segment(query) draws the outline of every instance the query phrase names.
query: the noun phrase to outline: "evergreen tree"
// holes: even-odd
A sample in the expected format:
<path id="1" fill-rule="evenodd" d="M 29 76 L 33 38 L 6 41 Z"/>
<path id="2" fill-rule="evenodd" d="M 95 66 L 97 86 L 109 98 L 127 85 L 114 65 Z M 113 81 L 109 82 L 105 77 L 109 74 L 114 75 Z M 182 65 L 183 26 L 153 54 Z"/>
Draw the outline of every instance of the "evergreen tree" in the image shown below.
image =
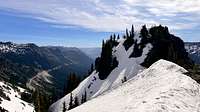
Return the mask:
<path id="1" fill-rule="evenodd" d="M 116 40 L 116 35 L 114 33 L 113 38 L 113 42 L 117 41 Z"/>
<path id="2" fill-rule="evenodd" d="M 86 102 L 87 100 L 87 96 L 86 89 L 84 94 L 82 94 L 81 103 L 82 104 Z"/>
<path id="3" fill-rule="evenodd" d="M 102 42 L 102 47 L 106 46 L 105 45 L 104 39 Z"/>
<path id="4" fill-rule="evenodd" d="M 68 110 L 72 109 L 74 106 L 73 101 L 73 97 L 71 92 L 70 94 L 70 100 Z"/>
<path id="5" fill-rule="evenodd" d="M 110 39 L 112 42 L 113 40 L 113 36 L 111 34 Z"/>
<path id="6" fill-rule="evenodd" d="M 70 93 L 70 100 L 68 110 L 70 110 L 78 106 L 79 106 L 79 101 L 77 96 L 73 99 L 72 93 Z"/>
<path id="7" fill-rule="evenodd" d="M 63 91 L 64 95 L 63 96 L 69 93 L 77 87 L 81 81 L 80 77 L 78 76 L 74 73 L 70 73 L 67 77 L 66 82 L 64 86 L 64 93 Z"/>
<path id="8" fill-rule="evenodd" d="M 62 112 L 66 112 L 67 110 L 65 100 L 63 103 L 63 108 Z"/>
<path id="9" fill-rule="evenodd" d="M 111 40 L 111 37 L 109 41 L 108 39 L 105 43 L 102 44 L 102 48 L 101 57 L 96 58 L 95 63 L 95 68 L 97 72 L 99 72 L 99 74 L 98 74 L 100 79 L 103 80 L 106 78 L 107 78 L 107 77 L 114 68 L 114 67 L 118 66 L 115 64 L 119 64 L 116 61 L 118 60 L 114 60 L 113 56 L 112 55 L 112 49 L 113 47 L 118 45 L 118 43 L 115 39 L 115 41 L 113 41 L 113 36 Z"/>
<path id="10" fill-rule="evenodd" d="M 74 108 L 78 106 L 79 106 L 79 101 L 77 95 L 74 100 Z"/>
<path id="11" fill-rule="evenodd" d="M 39 89 L 36 89 L 34 93 L 33 93 L 35 110 L 37 112 L 47 112 L 48 110 L 48 106 L 49 108 L 50 104 L 49 100 L 48 95 L 47 96 L 44 92 L 43 94 Z"/>
<path id="12" fill-rule="evenodd" d="M 84 94 L 82 94 L 81 100 L 81 104 L 85 103 L 84 102 Z"/>
<path id="13" fill-rule="evenodd" d="M 141 30 L 140 33 L 141 37 L 143 38 L 147 38 L 148 36 L 148 31 L 146 27 L 146 25 L 143 25 Z"/>
<path id="14" fill-rule="evenodd" d="M 119 34 L 118 33 L 117 40 L 121 39 L 120 38 Z"/>
<path id="15" fill-rule="evenodd" d="M 128 29 L 126 29 L 126 38 L 124 39 L 126 39 L 123 44 L 126 50 L 127 50 L 133 45 L 134 41 L 134 28 L 133 25 L 129 35 Z"/>
<path id="16" fill-rule="evenodd" d="M 99 77 L 100 79 L 104 79 L 108 76 L 106 75 L 109 74 L 111 68 L 110 65 L 111 67 L 112 55 L 112 47 L 111 43 L 112 45 L 111 41 L 107 41 L 103 47 L 102 49 L 100 61 L 99 67 L 100 65 L 99 70 Z"/>
<path id="17" fill-rule="evenodd" d="M 129 32 L 127 28 L 126 30 L 126 38 L 130 37 L 129 36 Z"/>
<path id="18" fill-rule="evenodd" d="M 134 27 L 133 24 L 130 32 L 130 37 L 133 38 L 134 38 L 135 34 L 134 31 Z"/>
<path id="19" fill-rule="evenodd" d="M 144 49 L 139 46 L 141 45 L 136 42 L 138 41 L 135 41 L 134 44 L 134 46 L 132 54 L 131 53 L 130 57 L 140 57 L 142 54 L 143 50 Z"/>
<path id="20" fill-rule="evenodd" d="M 140 42 L 141 45 L 141 49 L 143 49 L 148 42 L 149 41 L 148 36 L 149 33 L 146 27 L 146 25 L 143 25 L 141 31 L 140 30 L 141 43 Z"/>
<path id="21" fill-rule="evenodd" d="M 127 81 L 127 80 L 126 76 L 123 76 L 125 77 L 121 80 L 122 82 L 123 83 Z"/>
<path id="22" fill-rule="evenodd" d="M 84 102 L 88 101 L 87 100 L 87 93 L 85 89 L 84 98 Z"/>

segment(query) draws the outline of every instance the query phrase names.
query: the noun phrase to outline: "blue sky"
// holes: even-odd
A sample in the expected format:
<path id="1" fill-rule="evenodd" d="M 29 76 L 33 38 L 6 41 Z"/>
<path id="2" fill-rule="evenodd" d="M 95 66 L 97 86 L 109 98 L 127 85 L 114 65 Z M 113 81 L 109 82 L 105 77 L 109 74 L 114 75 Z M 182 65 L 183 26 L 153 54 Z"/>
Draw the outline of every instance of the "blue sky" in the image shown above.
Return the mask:
<path id="1" fill-rule="evenodd" d="M 102 40 L 108 38 L 110 34 L 115 33 L 122 33 L 126 28 L 130 28 L 133 23 L 138 30 L 141 25 L 146 24 L 149 26 L 161 24 L 168 26 L 171 32 L 181 37 L 185 41 L 200 41 L 200 0 L 131 0 L 13 0 L 5 0 L 0 2 L 0 41 L 11 41 L 19 43 L 35 43 L 39 45 L 57 45 L 64 46 L 87 47 L 95 47 L 100 46 Z"/>

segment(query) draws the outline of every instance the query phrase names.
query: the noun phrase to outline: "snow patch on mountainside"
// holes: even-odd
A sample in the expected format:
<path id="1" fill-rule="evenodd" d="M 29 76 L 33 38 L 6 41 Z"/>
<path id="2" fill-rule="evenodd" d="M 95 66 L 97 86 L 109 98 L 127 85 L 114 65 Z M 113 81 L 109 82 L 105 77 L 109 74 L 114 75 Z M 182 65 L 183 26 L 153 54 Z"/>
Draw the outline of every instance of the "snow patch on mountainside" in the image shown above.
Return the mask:
<path id="1" fill-rule="evenodd" d="M 12 53 L 25 54 L 26 53 L 28 48 L 29 48 L 31 44 L 17 44 L 10 42 L 0 42 L 0 52 L 3 53 Z"/>
<path id="2" fill-rule="evenodd" d="M 185 43 L 185 47 L 187 51 L 189 54 L 190 58 L 194 61 L 196 62 L 194 63 L 200 64 L 200 42 L 187 42 L 189 43 Z"/>
<path id="3" fill-rule="evenodd" d="M 4 82 L 0 82 L 1 95 L 0 96 L 0 107 L 1 107 L 8 111 L 9 112 L 34 112 L 34 108 L 32 104 L 26 102 L 20 99 L 21 97 L 20 93 L 25 91 L 25 89 L 18 87 L 18 90 L 14 89 L 9 85 Z"/>
<path id="4" fill-rule="evenodd" d="M 80 83 L 78 87 L 73 91 L 72 90 L 73 97 L 77 96 L 80 102 L 81 100 L 82 95 L 85 93 L 86 90 L 87 96 L 87 100 L 94 98 L 100 95 L 104 92 L 114 87 L 121 85 L 123 82 L 124 78 L 129 79 L 133 77 L 145 68 L 140 65 L 142 63 L 153 46 L 151 44 L 147 44 L 145 48 L 143 49 L 143 53 L 141 57 L 133 58 L 129 58 L 129 57 L 133 51 L 133 49 L 134 45 L 133 45 L 126 51 L 123 45 L 124 41 L 124 39 L 120 39 L 122 40 L 119 40 L 119 45 L 113 48 L 113 56 L 117 58 L 117 60 L 119 63 L 118 67 L 115 68 L 109 75 L 105 80 L 100 80 L 98 74 L 98 72 L 94 71 L 90 76 Z M 66 96 L 59 100 L 50 107 L 49 111 L 52 112 L 61 112 L 63 108 L 63 102 L 65 102 L 67 107 L 68 107 L 70 96 L 70 94 L 66 95 Z M 139 42 L 140 40 L 139 35 L 138 35 L 134 38 L 138 39 Z"/>
<path id="5" fill-rule="evenodd" d="M 187 43 L 186 42 L 185 47 L 188 53 L 193 54 L 195 54 L 200 55 L 200 43 Z"/>
<path id="6" fill-rule="evenodd" d="M 136 76 L 129 80 L 125 83 L 104 93 L 104 94 L 97 97 L 69 111 L 70 112 L 200 112 L 200 85 L 195 81 L 188 76 L 184 75 L 187 71 L 183 68 L 171 62 L 163 60 L 159 60 L 147 69 L 140 73 Z M 57 111 L 60 112 L 62 111 Z"/>

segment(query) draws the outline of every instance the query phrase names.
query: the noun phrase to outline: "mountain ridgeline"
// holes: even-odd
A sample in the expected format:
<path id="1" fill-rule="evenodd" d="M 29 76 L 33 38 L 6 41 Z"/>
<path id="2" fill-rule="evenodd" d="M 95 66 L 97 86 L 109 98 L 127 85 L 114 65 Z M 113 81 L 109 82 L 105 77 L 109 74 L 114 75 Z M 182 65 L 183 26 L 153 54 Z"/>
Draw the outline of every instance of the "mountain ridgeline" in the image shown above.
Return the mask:
<path id="1" fill-rule="evenodd" d="M 49 91 L 55 89 L 61 92 L 62 92 L 63 88 L 64 83 L 65 85 L 66 78 L 69 73 L 74 72 L 80 76 L 82 77 L 82 76 L 86 74 L 88 69 L 93 61 L 92 59 L 87 56 L 77 48 L 69 47 L 70 48 L 62 47 L 53 47 L 49 46 L 45 47 L 40 47 L 34 44 L 17 44 L 9 42 L 1 42 L 0 45 L 0 79 L 6 81 L 14 83 L 23 87 L 27 87 L 26 82 L 27 84 L 30 80 L 35 83 L 29 83 L 29 87 L 30 85 L 34 88 L 38 87 L 45 91 Z M 48 78 L 49 75 L 52 79 L 49 81 L 42 80 Z M 47 83 L 51 83 L 51 86 L 47 84 Z"/>
<path id="2" fill-rule="evenodd" d="M 123 35 L 124 41 L 123 45 L 126 50 L 127 50 L 132 46 L 133 46 L 131 56 L 130 54 L 129 58 L 134 58 L 141 57 L 144 49 L 145 48 L 147 44 L 151 44 L 153 47 L 149 52 L 143 63 L 141 63 L 142 66 L 147 68 L 160 59 L 164 59 L 175 63 L 182 66 L 187 69 L 188 69 L 192 68 L 194 64 L 192 60 L 188 57 L 188 53 L 186 51 L 184 47 L 184 43 L 180 38 L 169 33 L 168 27 L 158 26 L 151 27 L 150 29 L 147 29 L 145 25 L 144 25 L 140 31 L 138 36 L 136 36 L 133 25 L 132 28 L 129 32 L 127 28 L 125 35 Z M 110 39 L 105 42 L 103 41 L 102 45 L 102 49 L 101 56 L 95 59 L 95 68 L 98 73 L 99 71 L 99 78 L 103 80 L 107 78 L 107 77 L 114 68 L 118 66 L 118 62 L 116 58 L 112 55 L 114 51 L 112 49 L 118 45 L 119 36 L 115 37 L 117 36 L 115 34 L 110 36 Z"/>
<path id="3" fill-rule="evenodd" d="M 185 47 L 187 51 L 188 52 L 190 57 L 192 58 L 190 59 L 194 59 L 193 60 L 196 64 L 200 64 L 200 42 L 186 42 L 185 45 Z"/>

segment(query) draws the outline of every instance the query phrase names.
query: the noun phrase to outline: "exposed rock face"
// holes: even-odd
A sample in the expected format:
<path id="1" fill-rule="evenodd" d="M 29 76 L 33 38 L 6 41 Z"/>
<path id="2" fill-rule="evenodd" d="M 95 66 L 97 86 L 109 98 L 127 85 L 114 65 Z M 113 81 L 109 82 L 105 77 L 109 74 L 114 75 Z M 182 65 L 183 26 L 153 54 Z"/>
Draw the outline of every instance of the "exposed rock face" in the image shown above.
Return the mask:
<path id="1" fill-rule="evenodd" d="M 146 39 L 147 43 L 150 42 L 153 46 L 152 50 L 149 53 L 147 57 L 143 63 L 142 64 L 143 66 L 148 67 L 155 62 L 160 59 L 164 59 L 178 64 L 178 65 L 182 66 L 187 69 L 192 68 L 193 64 L 193 63 L 189 57 L 187 52 L 186 51 L 184 47 L 184 43 L 180 38 L 173 35 L 169 33 L 168 29 L 167 27 L 157 26 L 158 27 L 153 27 L 149 29 L 149 38 Z"/>

